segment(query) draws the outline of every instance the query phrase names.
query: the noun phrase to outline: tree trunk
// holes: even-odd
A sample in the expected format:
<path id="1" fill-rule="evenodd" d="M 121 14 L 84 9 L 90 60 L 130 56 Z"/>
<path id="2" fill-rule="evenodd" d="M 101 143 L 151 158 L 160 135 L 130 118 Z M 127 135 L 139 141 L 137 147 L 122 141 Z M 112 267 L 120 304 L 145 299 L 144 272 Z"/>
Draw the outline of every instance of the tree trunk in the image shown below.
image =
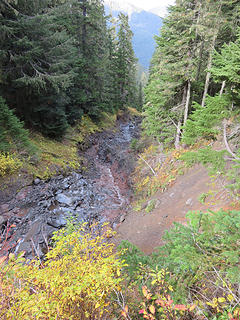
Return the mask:
<path id="1" fill-rule="evenodd" d="M 211 49 L 211 53 L 210 51 L 207 67 L 207 73 L 205 83 L 204 91 L 202 101 L 202 106 L 203 108 L 205 104 L 205 100 L 208 92 L 209 85 L 211 74 L 210 70 L 212 66 L 213 53 L 213 49 L 214 51 L 217 35 L 217 33 L 215 33 L 212 44 Z"/>
<path id="2" fill-rule="evenodd" d="M 223 81 L 222 84 L 220 92 L 220 96 L 222 96 L 226 83 L 226 81 Z"/>
<path id="3" fill-rule="evenodd" d="M 230 147 L 228 143 L 227 136 L 227 128 L 228 122 L 225 118 L 223 121 L 223 136 L 226 149 L 232 156 L 235 160 L 240 160 L 239 156 L 238 158 L 237 156 L 238 155 L 234 154 Z"/>
<path id="4" fill-rule="evenodd" d="M 180 120 L 178 121 L 177 130 L 175 142 L 175 148 L 178 149 L 179 149 L 180 143 L 181 128 L 181 122 Z"/>
<path id="5" fill-rule="evenodd" d="M 179 120 L 177 125 L 173 122 L 177 130 L 176 135 L 175 142 L 174 144 L 176 149 L 179 149 L 180 144 L 181 128 L 182 123 L 182 119 Z M 184 105 L 186 106 L 187 87 L 185 84 L 183 92 L 182 101 L 181 105 L 183 106 Z"/>
<path id="6" fill-rule="evenodd" d="M 188 80 L 187 91 L 187 95 L 185 104 L 184 115 L 184 120 L 183 124 L 185 125 L 188 117 L 189 105 L 191 94 L 191 82 L 192 81 Z"/>
<path id="7" fill-rule="evenodd" d="M 219 6 L 217 11 L 217 15 L 216 16 L 218 20 L 216 20 L 215 31 L 213 35 L 212 42 L 210 46 L 210 50 L 207 67 L 207 73 L 205 83 L 204 91 L 202 101 L 202 107 L 204 107 L 205 103 L 205 101 L 208 91 L 211 74 L 210 70 L 212 66 L 213 54 L 215 47 L 216 41 L 218 34 L 220 26 L 220 14 L 222 7 L 222 1 L 220 0 Z"/>
<path id="8" fill-rule="evenodd" d="M 202 63 L 203 59 L 202 58 L 204 49 L 204 45 L 205 43 L 203 39 L 202 41 L 199 54 L 199 61 L 196 77 L 196 83 L 199 79 L 199 78 L 201 71 Z"/>

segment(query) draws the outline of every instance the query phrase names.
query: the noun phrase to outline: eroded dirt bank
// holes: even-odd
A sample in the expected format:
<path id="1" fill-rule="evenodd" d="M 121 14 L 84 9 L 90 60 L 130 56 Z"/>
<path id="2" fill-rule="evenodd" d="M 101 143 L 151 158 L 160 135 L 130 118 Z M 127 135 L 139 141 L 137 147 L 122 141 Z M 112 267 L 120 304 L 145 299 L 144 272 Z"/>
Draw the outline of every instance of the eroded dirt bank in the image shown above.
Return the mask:
<path id="1" fill-rule="evenodd" d="M 163 245 L 162 238 L 166 230 L 170 229 L 174 222 L 186 223 L 186 215 L 188 211 L 195 211 L 200 210 L 204 212 L 208 210 L 217 211 L 221 209 L 228 210 L 239 210 L 239 206 L 229 193 L 220 180 L 215 182 L 214 195 L 211 200 L 204 203 L 199 202 L 199 197 L 201 194 L 208 193 L 212 186 L 212 181 L 208 174 L 207 169 L 199 164 L 188 170 L 184 175 L 178 177 L 173 185 L 164 192 L 158 191 L 146 202 L 145 207 L 149 201 L 155 200 L 156 206 L 152 211 L 147 213 L 144 209 L 138 212 L 131 210 L 124 221 L 117 229 L 118 234 L 116 240 L 117 245 L 122 240 L 127 240 L 139 247 L 144 253 L 149 254 L 153 252 L 156 247 Z"/>
<path id="2" fill-rule="evenodd" d="M 24 187 L 17 191 L 10 193 L 6 191 L 6 197 L 3 191 L 0 201 L 0 223 L 2 230 L 2 241 L 0 249 L 1 254 L 5 254 L 10 251 L 15 252 L 26 251 L 25 257 L 36 255 L 43 256 L 49 239 L 53 231 L 66 225 L 68 216 L 73 216 L 76 220 L 89 222 L 96 221 L 102 222 L 109 221 L 114 228 L 124 219 L 131 198 L 130 175 L 134 166 L 134 157 L 129 148 L 131 139 L 138 136 L 138 130 L 139 118 L 133 120 L 125 119 L 119 120 L 115 129 L 93 135 L 88 142 L 88 148 L 80 153 L 85 159 L 85 165 L 88 169 L 86 173 L 74 172 L 67 176 L 59 175 L 46 182 L 35 178 L 33 184 Z M 8 226 L 12 226 L 7 235 Z"/>

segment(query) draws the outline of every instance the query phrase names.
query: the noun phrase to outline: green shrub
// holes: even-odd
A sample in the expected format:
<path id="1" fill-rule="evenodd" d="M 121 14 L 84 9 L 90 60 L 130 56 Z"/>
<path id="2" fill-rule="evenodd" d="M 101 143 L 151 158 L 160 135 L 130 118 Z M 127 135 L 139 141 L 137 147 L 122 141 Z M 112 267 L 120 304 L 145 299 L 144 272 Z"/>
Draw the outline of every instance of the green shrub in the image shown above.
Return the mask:
<path id="1" fill-rule="evenodd" d="M 187 144 L 191 145 L 195 143 L 201 138 L 207 139 L 208 140 L 215 139 L 219 132 L 216 126 L 226 117 L 228 117 L 229 113 L 227 108 L 231 105 L 231 98 L 227 95 L 218 96 L 220 95 L 214 97 L 210 97 L 210 96 L 206 98 L 206 105 L 204 108 L 195 102 L 193 105 L 194 110 L 193 112 L 183 128 L 183 137 L 182 141 Z"/>
<path id="2" fill-rule="evenodd" d="M 225 150 L 218 151 L 214 150 L 209 146 L 208 147 L 199 149 L 196 151 L 192 151 L 184 153 L 180 158 L 182 160 L 189 166 L 191 166 L 197 163 L 200 163 L 210 168 L 210 172 L 212 173 L 216 173 L 217 172 L 222 173 L 224 172 L 225 162 L 224 157 L 223 157 L 226 152 Z"/>

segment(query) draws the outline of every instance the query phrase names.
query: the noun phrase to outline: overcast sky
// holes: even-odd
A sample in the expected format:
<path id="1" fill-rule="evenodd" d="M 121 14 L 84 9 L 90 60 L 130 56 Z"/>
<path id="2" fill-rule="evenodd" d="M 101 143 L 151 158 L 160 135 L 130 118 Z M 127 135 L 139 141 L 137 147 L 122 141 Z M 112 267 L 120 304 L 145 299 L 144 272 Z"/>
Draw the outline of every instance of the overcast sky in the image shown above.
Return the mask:
<path id="1" fill-rule="evenodd" d="M 129 3 L 131 3 L 137 7 L 139 7 L 145 9 L 145 10 L 150 9 L 157 7 L 161 7 L 171 5 L 175 3 L 175 0 L 128 0 Z"/>

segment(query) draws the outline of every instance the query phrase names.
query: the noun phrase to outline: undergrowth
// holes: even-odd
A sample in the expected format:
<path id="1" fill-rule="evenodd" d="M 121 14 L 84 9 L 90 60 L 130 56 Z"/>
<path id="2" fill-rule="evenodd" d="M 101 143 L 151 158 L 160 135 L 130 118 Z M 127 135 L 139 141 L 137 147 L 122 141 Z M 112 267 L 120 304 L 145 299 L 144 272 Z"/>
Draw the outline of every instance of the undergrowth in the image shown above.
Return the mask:
<path id="1" fill-rule="evenodd" d="M 44 180 L 48 179 L 53 176 L 60 173 L 66 173 L 73 170 L 86 170 L 82 165 L 82 159 L 79 157 L 78 152 L 79 145 L 83 144 L 91 134 L 112 128 L 114 126 L 117 116 L 112 114 L 102 113 L 99 121 L 96 125 L 87 115 L 83 116 L 81 122 L 75 125 L 75 127 L 69 128 L 66 134 L 62 140 L 56 140 L 46 137 L 39 133 L 32 132 L 30 136 L 29 143 L 35 147 L 35 152 L 30 155 L 25 154 L 23 159 L 21 152 L 9 153 L 1 154 L 0 159 L 0 176 L 4 176 L 15 173 L 21 169 L 26 173 Z"/>
<path id="2" fill-rule="evenodd" d="M 17 171 L 21 168 L 23 164 L 21 160 L 18 158 L 16 154 L 2 153 L 0 153 L 0 177 L 3 176 L 7 175 L 12 174 Z"/>
<path id="3" fill-rule="evenodd" d="M 124 268 L 128 278 L 129 287 L 139 288 L 139 296 L 144 298 L 140 317 L 130 313 L 132 319 L 208 319 L 216 320 L 231 319 L 239 319 L 240 309 L 240 300 L 238 291 L 240 280 L 239 270 L 240 256 L 238 248 L 240 241 L 239 229 L 240 225 L 240 211 L 234 211 L 226 212 L 221 210 L 217 212 L 189 212 L 187 216 L 188 222 L 186 226 L 176 222 L 173 228 L 164 235 L 165 245 L 155 250 L 150 256 L 146 256 L 132 244 L 127 241 L 122 242 L 121 249 L 125 249 L 123 257 L 127 264 Z"/>
<path id="4" fill-rule="evenodd" d="M 124 264 L 120 259 L 118 253 L 114 250 L 114 245 L 106 240 L 113 235 L 113 231 L 105 226 L 101 233 L 97 233 L 97 226 L 92 225 L 89 230 L 86 225 L 78 226 L 69 225 L 67 229 L 62 229 L 53 236 L 54 247 L 52 247 L 46 255 L 44 262 L 36 260 L 26 264 L 22 254 L 17 258 L 12 254 L 10 254 L 8 263 L 4 264 L 4 257 L 0 262 L 0 295 L 2 303 L 0 307 L 0 318 L 5 320 L 20 319 L 24 320 L 31 319 L 57 319 L 61 320 L 98 319 L 105 319 L 106 312 L 109 312 L 111 295 L 114 291 L 119 292 L 121 288 L 122 282 L 121 270 Z"/>
<path id="5" fill-rule="evenodd" d="M 134 206 L 138 209 L 140 203 L 144 202 L 143 200 L 153 195 L 158 191 L 164 192 L 167 188 L 173 184 L 177 177 L 185 172 L 187 165 L 182 159 L 189 150 L 193 151 L 198 149 L 200 145 L 203 145 L 208 142 L 201 141 L 188 149 L 181 148 L 177 150 L 175 149 L 165 150 L 163 151 L 161 146 L 153 144 L 146 148 L 144 150 L 139 156 L 136 168 L 133 176 L 135 191 L 137 202 Z"/>
<path id="6" fill-rule="evenodd" d="M 26 320 L 41 319 L 45 320 L 56 319 L 62 320 L 73 319 L 90 319 L 94 320 L 119 319 L 138 320 L 142 319 L 157 320 L 164 319 L 169 320 L 239 320 L 240 310 L 239 286 L 240 280 L 239 270 L 240 254 L 238 249 L 240 241 L 239 229 L 240 225 L 240 211 L 221 211 L 217 212 L 189 212 L 187 216 L 188 221 L 186 225 L 175 223 L 173 228 L 164 235 L 165 244 L 158 248 L 149 256 L 144 255 L 137 247 L 127 241 L 122 242 L 117 251 L 109 240 L 113 235 L 112 230 L 105 226 L 101 229 L 97 224 L 90 227 L 70 224 L 66 228 L 59 231 L 53 237 L 52 245 L 43 261 L 35 260 L 26 264 L 22 254 L 16 258 L 12 253 L 7 257 L 0 258 L 0 295 L 2 303 L 0 307 L 0 318 L 6 320 L 21 319 Z"/>

